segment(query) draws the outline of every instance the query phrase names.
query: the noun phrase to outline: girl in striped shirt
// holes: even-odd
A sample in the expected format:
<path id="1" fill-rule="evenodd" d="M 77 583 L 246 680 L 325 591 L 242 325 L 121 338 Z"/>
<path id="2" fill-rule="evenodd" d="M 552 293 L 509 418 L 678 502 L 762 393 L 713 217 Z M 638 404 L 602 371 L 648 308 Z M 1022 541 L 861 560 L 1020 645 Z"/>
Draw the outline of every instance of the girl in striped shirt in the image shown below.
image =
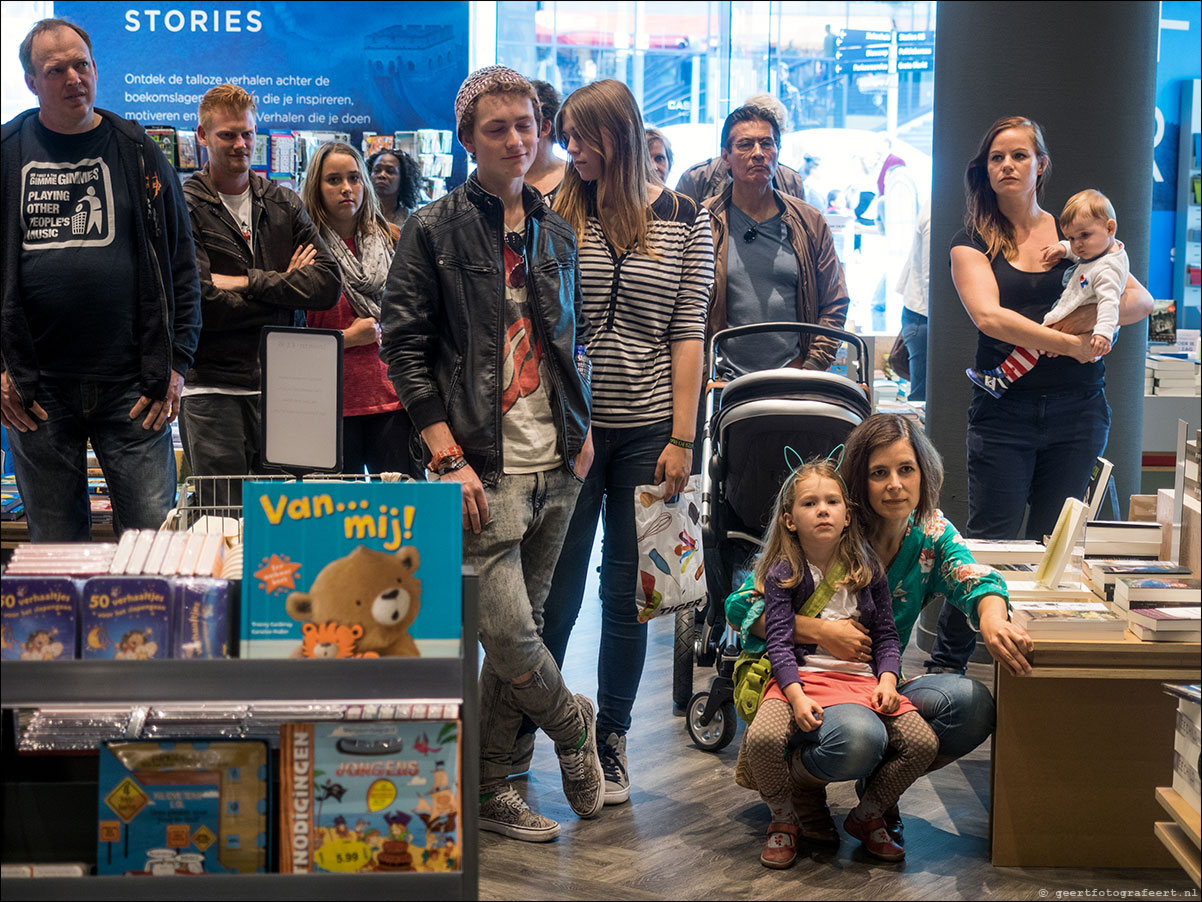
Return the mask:
<path id="1" fill-rule="evenodd" d="M 691 471 L 701 377 L 706 307 L 713 278 L 713 250 L 708 215 L 689 198 L 666 189 L 652 174 L 639 107 L 627 86 L 610 79 L 583 86 L 567 98 L 556 119 L 557 136 L 571 159 L 554 206 L 574 228 L 578 237 L 584 317 L 588 322 L 588 354 L 592 367 L 592 437 L 596 456 L 577 504 L 553 580 L 545 611 L 544 642 L 560 663 L 580 608 L 599 514 L 604 510 L 597 735 L 606 781 L 606 804 L 623 803 L 629 797 L 625 739 L 646 653 L 646 625 L 637 621 L 638 558 L 634 516 L 634 486 L 655 483 L 668 497 L 684 489 Z"/>

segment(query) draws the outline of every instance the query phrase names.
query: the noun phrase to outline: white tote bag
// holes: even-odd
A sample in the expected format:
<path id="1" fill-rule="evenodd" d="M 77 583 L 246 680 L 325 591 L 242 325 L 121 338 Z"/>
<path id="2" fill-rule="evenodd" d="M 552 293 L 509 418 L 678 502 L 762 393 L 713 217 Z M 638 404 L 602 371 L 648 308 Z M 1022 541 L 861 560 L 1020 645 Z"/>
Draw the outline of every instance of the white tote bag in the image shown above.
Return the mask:
<path id="1" fill-rule="evenodd" d="M 700 477 L 694 474 L 679 495 L 664 499 L 662 486 L 650 485 L 637 486 L 634 490 L 635 525 L 638 542 L 639 580 L 636 592 L 639 622 L 645 622 L 657 616 L 698 607 L 706 595 L 700 514 L 701 502 Z"/>

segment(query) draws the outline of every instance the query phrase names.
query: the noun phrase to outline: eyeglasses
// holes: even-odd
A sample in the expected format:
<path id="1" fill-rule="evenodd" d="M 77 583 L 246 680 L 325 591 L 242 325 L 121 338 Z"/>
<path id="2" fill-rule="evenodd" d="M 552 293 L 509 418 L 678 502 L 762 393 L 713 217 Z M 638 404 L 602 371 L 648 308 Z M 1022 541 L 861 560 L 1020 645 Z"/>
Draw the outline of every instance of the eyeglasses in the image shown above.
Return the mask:
<path id="1" fill-rule="evenodd" d="M 504 252 L 507 284 L 513 289 L 521 289 L 525 287 L 527 271 L 524 256 L 524 241 L 522 235 L 515 232 L 507 232 L 505 236 Z"/>
<path id="2" fill-rule="evenodd" d="M 777 152 L 778 146 L 775 138 L 771 137 L 763 137 L 759 139 L 744 138 L 734 142 L 732 146 L 735 151 L 744 155 L 753 153 L 757 147 L 769 156 Z"/>
<path id="3" fill-rule="evenodd" d="M 757 227 L 754 225 L 749 227 L 743 235 L 743 239 L 745 243 L 752 243 L 758 236 Z"/>

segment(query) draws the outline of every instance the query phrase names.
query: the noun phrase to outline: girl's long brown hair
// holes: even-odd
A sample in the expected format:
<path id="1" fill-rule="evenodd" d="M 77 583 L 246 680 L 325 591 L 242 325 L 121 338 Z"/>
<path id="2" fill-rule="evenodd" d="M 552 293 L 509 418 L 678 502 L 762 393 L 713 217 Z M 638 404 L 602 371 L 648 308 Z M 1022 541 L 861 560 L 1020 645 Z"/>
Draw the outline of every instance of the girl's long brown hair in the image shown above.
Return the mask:
<path id="1" fill-rule="evenodd" d="M 763 550 L 755 564 L 755 588 L 762 593 L 768 572 L 777 561 L 786 560 L 791 566 L 792 576 L 781 582 L 782 588 L 793 588 L 800 583 L 805 572 L 806 560 L 797 534 L 787 528 L 784 516 L 792 510 L 799 485 L 812 476 L 827 478 L 839 486 L 850 517 L 850 524 L 844 529 L 835 556 L 843 562 L 847 572 L 843 584 L 852 592 L 858 591 L 871 583 L 878 568 L 876 556 L 865 539 L 847 491 L 834 462 L 830 458 L 810 461 L 797 468 L 786 480 L 776 498 L 771 519 L 763 540 Z"/>
<path id="2" fill-rule="evenodd" d="M 602 175 L 594 182 L 584 182 L 571 164 L 567 165 L 553 208 L 573 227 L 580 242 L 584 243 L 588 216 L 596 216 L 608 241 L 618 253 L 630 251 L 649 255 L 653 253 L 648 244 L 648 185 L 652 172 L 639 106 L 627 86 L 615 80 L 605 79 L 585 85 L 568 96 L 556 116 L 555 127 L 561 145 L 567 147 L 563 132 L 565 118 L 570 118 L 579 140 L 602 162 Z M 603 135 L 609 139 L 610 149 L 607 157 Z"/>
<path id="3" fill-rule="evenodd" d="M 390 246 L 393 242 L 388 221 L 384 215 L 362 155 L 354 147 L 342 142 L 327 142 L 319 147 L 309 161 L 301 191 L 302 202 L 310 217 L 322 233 L 326 229 L 333 230 L 321 196 L 320 185 L 324 163 L 329 155 L 337 153 L 348 155 L 353 158 L 359 170 L 363 185 L 364 197 L 356 218 L 355 233 L 367 232 L 377 228 Z"/>

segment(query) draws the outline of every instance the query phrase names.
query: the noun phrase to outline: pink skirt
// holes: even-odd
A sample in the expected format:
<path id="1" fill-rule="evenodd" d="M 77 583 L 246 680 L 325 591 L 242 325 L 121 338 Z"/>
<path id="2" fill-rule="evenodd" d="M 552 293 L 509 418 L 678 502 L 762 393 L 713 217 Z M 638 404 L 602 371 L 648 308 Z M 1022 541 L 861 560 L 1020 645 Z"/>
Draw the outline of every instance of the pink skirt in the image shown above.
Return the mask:
<path id="1" fill-rule="evenodd" d="M 874 691 L 878 685 L 876 679 L 867 675 L 851 674 L 830 671 L 810 672 L 802 671 L 801 676 L 805 695 L 824 708 L 840 704 L 858 704 L 882 716 L 894 716 L 918 710 L 905 696 L 900 696 L 900 704 L 896 710 L 887 715 L 875 708 L 872 703 Z M 773 676 L 765 689 L 763 700 L 778 699 L 788 703 L 788 700 Z"/>

